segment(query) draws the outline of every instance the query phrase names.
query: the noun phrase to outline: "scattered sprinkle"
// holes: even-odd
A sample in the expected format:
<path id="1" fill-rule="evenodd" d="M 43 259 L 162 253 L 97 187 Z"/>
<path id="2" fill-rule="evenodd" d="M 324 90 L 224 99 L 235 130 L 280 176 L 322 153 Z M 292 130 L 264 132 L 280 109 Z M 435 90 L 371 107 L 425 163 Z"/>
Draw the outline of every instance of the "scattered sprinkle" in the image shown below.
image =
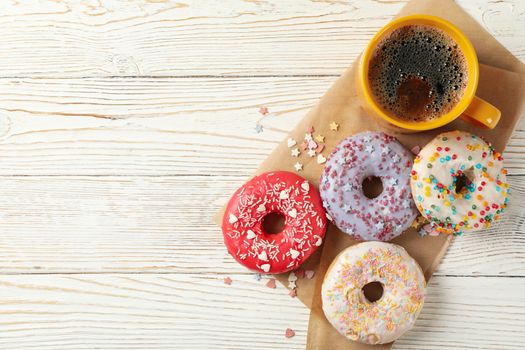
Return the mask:
<path id="1" fill-rule="evenodd" d="M 300 152 L 298 148 L 294 148 L 291 152 L 292 157 L 298 157 L 300 154 Z"/>
<path id="2" fill-rule="evenodd" d="M 307 128 L 307 133 L 312 134 L 314 131 L 314 127 L 313 126 L 309 126 L 311 127 Z"/>
<path id="3" fill-rule="evenodd" d="M 337 131 L 339 127 L 339 124 L 338 124 L 334 121 L 329 125 L 331 130 L 333 131 Z"/>
<path id="4" fill-rule="evenodd" d="M 421 147 L 417 145 L 415 146 L 411 149 L 411 152 L 416 155 L 420 152 L 421 148 Z"/>
<path id="5" fill-rule="evenodd" d="M 293 138 L 289 138 L 287 141 L 287 146 L 290 148 L 296 145 L 297 143 Z"/>
<path id="6" fill-rule="evenodd" d="M 326 162 L 327 159 L 321 154 L 318 154 L 317 158 L 317 162 L 318 164 L 322 164 Z"/>
<path id="7" fill-rule="evenodd" d="M 297 295 L 297 290 L 295 287 L 294 289 L 290 289 L 288 294 L 289 294 L 290 297 L 295 298 Z"/>
<path id="8" fill-rule="evenodd" d="M 263 106 L 259 108 L 259 113 L 264 116 L 268 114 L 269 112 L 268 108 L 264 106 Z"/>
<path id="9" fill-rule="evenodd" d="M 276 287 L 276 283 L 274 278 L 270 278 L 267 282 L 266 285 L 268 288 L 275 289 Z"/>
<path id="10" fill-rule="evenodd" d="M 233 284 L 232 283 L 232 279 L 229 277 L 227 277 L 223 279 L 224 284 L 229 285 Z"/>
<path id="11" fill-rule="evenodd" d="M 295 336 L 295 332 L 291 328 L 287 328 L 285 332 L 285 337 L 287 338 L 291 338 Z"/>
<path id="12" fill-rule="evenodd" d="M 309 157 L 314 157 L 316 155 L 316 151 L 312 149 L 309 149 L 307 153 Z"/>
<path id="13" fill-rule="evenodd" d="M 288 277 L 288 281 L 290 282 L 294 282 L 298 279 L 297 275 L 294 272 L 290 272 L 289 276 Z"/>
<path id="14" fill-rule="evenodd" d="M 315 136 L 314 140 L 317 142 L 323 143 L 325 139 L 325 137 L 319 134 Z"/>
<path id="15" fill-rule="evenodd" d="M 271 267 L 270 264 L 263 264 L 262 266 L 261 264 L 261 268 L 264 272 L 268 273 Z"/>
<path id="16" fill-rule="evenodd" d="M 304 139 L 304 140 L 308 142 L 313 141 L 312 134 L 310 133 L 306 133 Z"/>
<path id="17" fill-rule="evenodd" d="M 297 162 L 294 165 L 295 170 L 299 172 L 300 171 L 303 169 L 303 165 L 301 163 Z"/>
<path id="18" fill-rule="evenodd" d="M 315 271 L 313 270 L 306 270 L 305 273 L 305 277 L 308 279 L 312 279 L 315 273 Z"/>

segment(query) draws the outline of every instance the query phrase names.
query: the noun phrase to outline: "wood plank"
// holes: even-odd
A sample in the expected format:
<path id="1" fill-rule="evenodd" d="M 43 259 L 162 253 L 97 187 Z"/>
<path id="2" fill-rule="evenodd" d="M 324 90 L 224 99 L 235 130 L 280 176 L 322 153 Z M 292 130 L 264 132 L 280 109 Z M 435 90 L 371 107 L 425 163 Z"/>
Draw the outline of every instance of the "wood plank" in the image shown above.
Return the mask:
<path id="1" fill-rule="evenodd" d="M 296 299 L 291 299 L 281 285 L 274 290 L 264 286 L 265 280 L 258 281 L 247 275 L 232 275 L 233 284 L 229 286 L 222 282 L 223 275 L 210 274 L 192 275 L 177 274 L 117 275 L 82 275 L 0 276 L 0 324 L 3 330 L 0 334 L 0 343 L 3 349 L 87 349 L 210 349 L 300 349 L 304 348 L 309 311 Z M 393 349 L 506 349 L 522 349 L 521 331 L 525 325 L 525 279 L 508 278 L 466 277 L 451 278 L 435 277 L 430 283 L 426 304 L 414 328 L 401 338 Z M 289 327 L 297 331 L 294 338 L 286 339 L 283 331 Z"/>
<path id="2" fill-rule="evenodd" d="M 274 148 L 317 101 L 336 78 L 332 77 L 282 77 L 252 78 L 197 79 L 163 78 L 26 79 L 0 78 L 0 175 L 109 175 L 240 174 L 246 176 L 252 173 Z M 505 153 L 506 165 L 512 174 L 525 174 L 525 121 L 521 121 Z M 261 121 L 264 131 L 258 135 L 253 128 L 261 117 L 258 111 L 260 106 L 268 106 L 272 114 Z"/>
<path id="3" fill-rule="evenodd" d="M 378 0 L 330 1 L 244 1 L 240 0 L 181 2 L 140 0 L 132 3 L 111 0 L 78 2 L 74 0 L 60 1 L 46 0 L 42 2 L 0 2 L 0 30 L 3 39 L 0 43 L 0 47 L 5 54 L 0 57 L 0 76 L 38 77 L 131 76 L 247 75 L 338 74 L 354 60 L 372 35 L 406 4 L 405 0 L 390 1 Z M 525 5 L 519 1 L 459 0 L 460 4 L 520 59 L 525 60 L 525 44 L 521 36 L 525 28 L 524 12 Z"/>
<path id="4" fill-rule="evenodd" d="M 46 176 L 14 177 L 0 177 L 2 192 L 0 203 L 2 230 L 0 237 L 0 274 L 89 273 L 125 272 L 130 273 L 198 273 L 250 274 L 230 257 L 223 244 L 221 231 L 212 221 L 212 216 L 245 179 L 241 177 L 201 176 L 142 177 L 116 176 L 112 177 Z M 522 234 L 525 217 L 520 198 L 525 198 L 525 176 L 510 177 L 513 194 L 509 209 L 501 221 L 490 230 L 456 238 L 436 275 L 525 276 L 525 239 Z"/>

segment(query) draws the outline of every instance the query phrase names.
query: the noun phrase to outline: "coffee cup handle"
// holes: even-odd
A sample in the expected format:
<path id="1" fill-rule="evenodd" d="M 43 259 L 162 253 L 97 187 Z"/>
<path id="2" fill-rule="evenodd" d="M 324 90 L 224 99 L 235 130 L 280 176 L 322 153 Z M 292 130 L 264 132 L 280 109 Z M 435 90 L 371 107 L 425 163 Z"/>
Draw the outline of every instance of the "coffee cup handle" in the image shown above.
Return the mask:
<path id="1" fill-rule="evenodd" d="M 475 96 L 471 103 L 463 113 L 461 116 L 462 119 L 471 124 L 485 128 L 492 129 L 496 126 L 500 119 L 501 115 L 500 110 L 484 100 L 476 96 Z"/>

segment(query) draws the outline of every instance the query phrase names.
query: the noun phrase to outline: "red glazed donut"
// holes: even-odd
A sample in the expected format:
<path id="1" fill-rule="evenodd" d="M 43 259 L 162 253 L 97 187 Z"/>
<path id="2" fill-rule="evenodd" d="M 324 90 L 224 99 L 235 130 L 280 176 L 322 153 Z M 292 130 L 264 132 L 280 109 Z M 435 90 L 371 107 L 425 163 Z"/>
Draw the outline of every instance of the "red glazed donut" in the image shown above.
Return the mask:
<path id="1" fill-rule="evenodd" d="M 286 272 L 294 269 L 301 265 L 322 243 L 326 229 L 326 215 L 317 189 L 305 179 L 291 172 L 277 171 L 264 173 L 252 179 L 238 189 L 233 195 L 227 205 L 222 224 L 225 245 L 232 256 L 240 263 L 248 268 L 259 272 L 276 274 Z M 283 230 L 276 234 L 270 234 L 265 231 L 262 224 L 265 217 L 272 213 L 278 213 L 284 216 L 285 221 Z"/>

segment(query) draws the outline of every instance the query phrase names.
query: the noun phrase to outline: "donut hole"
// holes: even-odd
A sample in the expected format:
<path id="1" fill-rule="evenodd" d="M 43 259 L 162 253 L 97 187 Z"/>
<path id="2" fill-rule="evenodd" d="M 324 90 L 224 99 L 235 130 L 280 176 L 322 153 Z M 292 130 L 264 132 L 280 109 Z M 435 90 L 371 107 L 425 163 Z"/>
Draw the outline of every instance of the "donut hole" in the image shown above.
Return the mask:
<path id="1" fill-rule="evenodd" d="M 473 168 L 471 168 L 455 177 L 455 192 L 458 194 L 464 193 L 468 191 L 468 186 L 472 183 L 474 179 L 474 175 Z"/>
<path id="2" fill-rule="evenodd" d="M 363 193 L 367 198 L 372 199 L 373 199 L 379 196 L 383 191 L 383 184 L 381 178 L 376 176 L 369 176 L 364 179 L 362 183 L 362 187 Z"/>
<path id="3" fill-rule="evenodd" d="M 283 231 L 285 224 L 285 217 L 282 213 L 278 212 L 273 212 L 268 214 L 263 218 L 262 223 L 262 227 L 266 234 L 277 234 Z"/>
<path id="4" fill-rule="evenodd" d="M 367 300 L 371 303 L 373 303 L 379 300 L 380 300 L 383 295 L 384 291 L 382 283 L 377 281 L 373 281 L 366 284 L 362 287 L 362 290 L 363 294 Z"/>

